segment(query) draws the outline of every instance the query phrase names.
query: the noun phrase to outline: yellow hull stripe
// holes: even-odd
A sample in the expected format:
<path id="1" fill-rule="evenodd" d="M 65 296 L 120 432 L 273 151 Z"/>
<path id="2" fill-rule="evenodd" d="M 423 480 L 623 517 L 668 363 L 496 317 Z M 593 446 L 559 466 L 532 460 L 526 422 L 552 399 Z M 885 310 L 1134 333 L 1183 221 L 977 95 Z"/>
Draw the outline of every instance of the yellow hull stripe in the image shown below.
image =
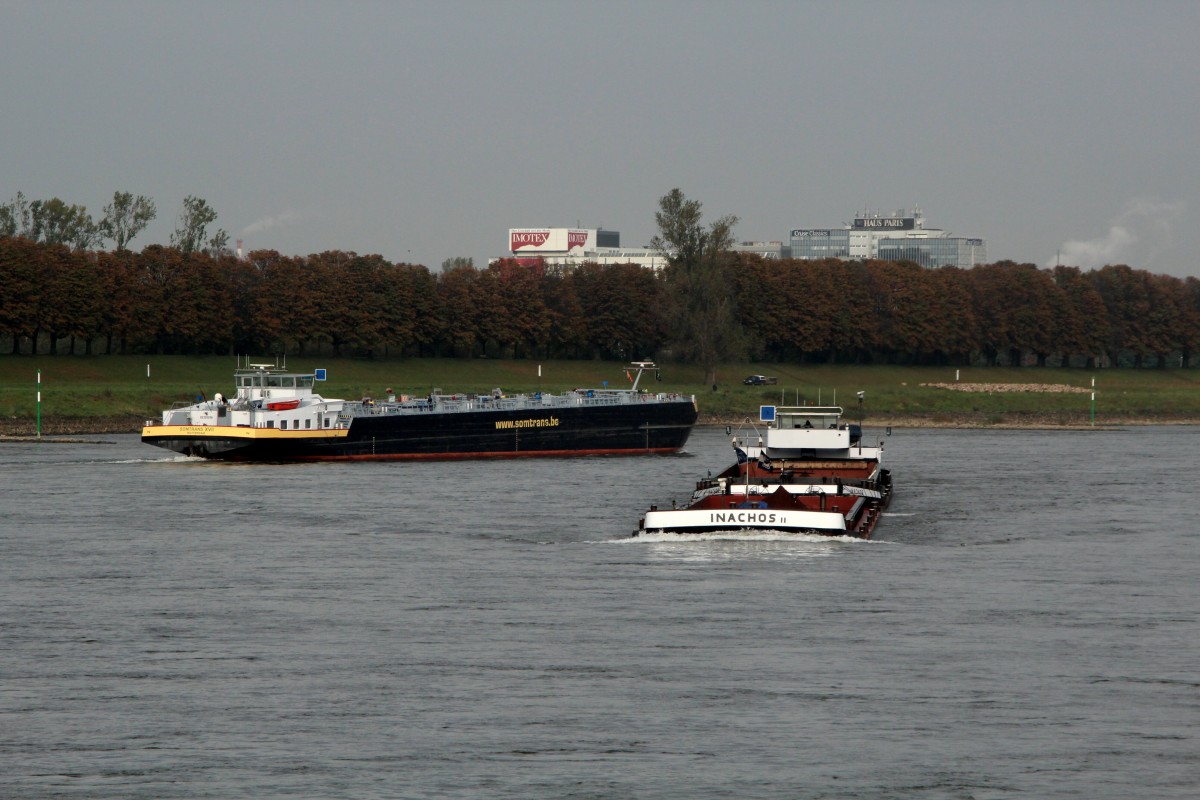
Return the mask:
<path id="1" fill-rule="evenodd" d="M 338 439 L 348 436 L 348 429 L 312 429 L 282 430 L 274 428 L 257 428 L 232 426 L 184 425 L 155 425 L 143 427 L 142 438 L 174 438 L 181 437 L 227 439 L 265 440 L 312 439 Z"/>

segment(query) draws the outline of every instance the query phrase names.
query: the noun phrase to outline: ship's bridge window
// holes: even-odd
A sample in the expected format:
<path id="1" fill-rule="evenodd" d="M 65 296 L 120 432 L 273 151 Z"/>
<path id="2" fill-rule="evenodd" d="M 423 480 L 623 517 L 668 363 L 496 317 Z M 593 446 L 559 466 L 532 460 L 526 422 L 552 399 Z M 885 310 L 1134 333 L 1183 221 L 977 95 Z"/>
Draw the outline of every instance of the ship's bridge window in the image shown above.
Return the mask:
<path id="1" fill-rule="evenodd" d="M 282 376 L 274 375 L 268 375 L 266 385 L 269 387 L 283 387 Z"/>
<path id="2" fill-rule="evenodd" d="M 301 388 L 312 388 L 314 381 L 314 376 L 310 375 L 296 376 L 297 386 Z"/>
<path id="3" fill-rule="evenodd" d="M 819 415 L 795 415 L 787 418 L 784 428 L 801 429 L 824 428 L 829 427 L 829 418 Z"/>

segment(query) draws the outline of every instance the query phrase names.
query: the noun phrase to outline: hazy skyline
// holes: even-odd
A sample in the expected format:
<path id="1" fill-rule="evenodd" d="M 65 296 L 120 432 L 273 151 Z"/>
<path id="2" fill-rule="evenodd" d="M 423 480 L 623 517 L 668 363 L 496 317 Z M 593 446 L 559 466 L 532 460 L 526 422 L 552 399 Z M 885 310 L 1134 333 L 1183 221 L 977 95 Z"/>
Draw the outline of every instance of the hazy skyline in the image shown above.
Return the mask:
<path id="1" fill-rule="evenodd" d="M 794 227 L 837 227 L 865 208 L 884 213 L 920 206 L 930 226 L 986 240 L 988 259 L 1095 267 L 1112 262 L 1177 276 L 1200 276 L 1200 230 L 1187 222 L 1200 205 L 1197 153 L 1200 3 L 960 2 L 651 2 L 635 3 L 14 2 L 4 5 L 0 46 L 3 157 L 0 203 L 23 195 L 85 205 L 95 219 L 117 190 L 146 195 L 157 204 L 158 219 L 130 245 L 167 244 L 186 195 L 202 197 L 220 215 L 214 224 L 246 247 L 300 255 L 339 248 L 437 268 L 448 257 L 472 257 L 478 266 L 506 251 L 508 227 L 603 227 L 620 231 L 623 246 L 640 246 L 652 239 L 657 200 L 675 186 L 703 204 L 706 220 L 736 214 L 738 240 L 784 240 Z"/>

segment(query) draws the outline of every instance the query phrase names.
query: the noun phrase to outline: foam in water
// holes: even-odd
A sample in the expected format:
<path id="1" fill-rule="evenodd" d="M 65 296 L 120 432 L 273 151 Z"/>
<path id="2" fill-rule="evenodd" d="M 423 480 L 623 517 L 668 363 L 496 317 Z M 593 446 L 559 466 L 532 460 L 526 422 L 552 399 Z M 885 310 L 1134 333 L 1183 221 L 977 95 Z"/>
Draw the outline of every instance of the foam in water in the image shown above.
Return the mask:
<path id="1" fill-rule="evenodd" d="M 831 542 L 860 543 L 868 541 L 857 537 L 821 535 L 774 530 L 741 530 L 695 533 L 676 533 L 672 532 L 642 533 L 636 536 L 606 541 L 605 543 L 635 543 L 639 542 L 662 543 L 706 542 L 719 541 L 742 542 L 757 541 L 808 543 L 826 544 Z"/>

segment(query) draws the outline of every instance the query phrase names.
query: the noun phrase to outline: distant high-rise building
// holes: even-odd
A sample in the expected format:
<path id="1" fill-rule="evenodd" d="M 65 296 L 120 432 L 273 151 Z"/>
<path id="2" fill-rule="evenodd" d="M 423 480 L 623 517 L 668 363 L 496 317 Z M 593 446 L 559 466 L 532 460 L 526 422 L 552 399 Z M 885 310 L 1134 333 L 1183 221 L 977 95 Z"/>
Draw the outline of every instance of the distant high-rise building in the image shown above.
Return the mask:
<path id="1" fill-rule="evenodd" d="M 889 217 L 867 212 L 855 217 L 852 224 L 836 229 L 795 229 L 791 231 L 790 254 L 792 258 L 807 260 L 826 259 L 911 261 L 929 268 L 952 266 L 969 268 L 987 261 L 984 239 L 952 237 L 945 230 L 925 227 L 923 213 L 918 209 L 908 211 L 901 209 Z"/>

